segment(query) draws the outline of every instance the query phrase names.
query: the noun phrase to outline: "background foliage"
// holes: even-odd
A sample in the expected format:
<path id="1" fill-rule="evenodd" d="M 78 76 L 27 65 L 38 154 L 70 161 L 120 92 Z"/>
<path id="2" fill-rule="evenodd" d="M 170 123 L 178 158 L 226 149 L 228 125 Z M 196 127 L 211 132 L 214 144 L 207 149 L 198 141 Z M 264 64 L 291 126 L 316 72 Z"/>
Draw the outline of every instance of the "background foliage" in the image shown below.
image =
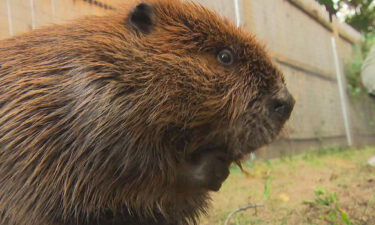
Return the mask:
<path id="1" fill-rule="evenodd" d="M 348 92 L 352 97 L 356 97 L 365 92 L 365 91 L 361 82 L 361 70 L 363 63 L 367 56 L 369 52 L 371 47 L 375 42 L 375 1 L 371 0 L 316 0 L 321 4 L 325 6 L 327 10 L 330 14 L 330 16 L 340 13 L 344 16 L 346 22 L 354 28 L 362 33 L 363 33 L 365 41 L 362 46 L 355 46 L 353 56 L 350 62 L 347 63 L 345 67 L 345 73 L 347 77 L 348 87 Z"/>
<path id="2" fill-rule="evenodd" d="M 316 0 L 321 4 L 325 6 L 328 12 L 332 15 L 334 15 L 340 12 L 340 13 L 344 14 L 346 24 L 347 23 L 357 30 L 364 33 L 370 33 L 375 31 L 375 4 L 373 0 Z"/>

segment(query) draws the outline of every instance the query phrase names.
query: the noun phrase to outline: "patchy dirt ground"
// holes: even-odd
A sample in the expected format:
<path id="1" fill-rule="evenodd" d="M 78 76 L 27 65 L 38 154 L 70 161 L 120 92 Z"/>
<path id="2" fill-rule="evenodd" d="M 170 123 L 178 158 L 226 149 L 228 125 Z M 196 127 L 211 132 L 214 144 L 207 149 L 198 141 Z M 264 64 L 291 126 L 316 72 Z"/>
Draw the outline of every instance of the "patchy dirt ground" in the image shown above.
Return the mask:
<path id="1" fill-rule="evenodd" d="M 344 150 L 337 148 L 327 148 L 313 153 L 267 161 L 257 160 L 245 165 L 248 174 L 243 173 L 237 168 L 233 168 L 230 176 L 219 192 L 212 195 L 213 204 L 207 216 L 202 218 L 201 225 L 223 225 L 228 214 L 237 209 L 252 204 L 262 204 L 263 206 L 238 213 L 233 216 L 229 224 L 242 225 L 258 224 L 281 225 L 375 225 L 375 168 L 366 164 L 368 159 L 375 154 L 375 148 L 370 148 L 355 150 Z"/>

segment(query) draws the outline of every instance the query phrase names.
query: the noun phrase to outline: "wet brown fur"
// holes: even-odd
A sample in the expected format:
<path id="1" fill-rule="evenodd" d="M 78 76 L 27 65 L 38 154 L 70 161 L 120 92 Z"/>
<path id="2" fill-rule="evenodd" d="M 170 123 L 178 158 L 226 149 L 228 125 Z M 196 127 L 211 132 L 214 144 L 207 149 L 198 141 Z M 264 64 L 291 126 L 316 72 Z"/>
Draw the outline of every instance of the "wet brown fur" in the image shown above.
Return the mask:
<path id="1" fill-rule="evenodd" d="M 234 161 L 275 138 L 282 125 L 269 120 L 263 107 L 267 99 L 283 87 L 284 83 L 281 73 L 274 67 L 263 49 L 253 37 L 201 6 L 177 1 L 148 1 L 155 9 L 155 25 L 148 35 L 131 28 L 126 20 L 133 3 L 105 16 L 85 18 L 66 25 L 58 25 L 36 30 L 10 39 L 0 41 L 0 225 L 46 225 L 117 224 L 116 220 L 107 222 L 105 218 L 116 218 L 117 214 L 130 219 L 119 219 L 118 224 L 140 224 L 137 218 L 156 219 L 155 224 L 183 224 L 196 222 L 199 215 L 205 211 L 209 197 L 206 190 L 188 189 L 178 185 L 180 167 L 189 155 L 207 148 L 222 148 Z M 220 65 L 216 59 L 216 53 L 223 48 L 231 48 L 236 55 L 235 64 L 231 66 Z"/>

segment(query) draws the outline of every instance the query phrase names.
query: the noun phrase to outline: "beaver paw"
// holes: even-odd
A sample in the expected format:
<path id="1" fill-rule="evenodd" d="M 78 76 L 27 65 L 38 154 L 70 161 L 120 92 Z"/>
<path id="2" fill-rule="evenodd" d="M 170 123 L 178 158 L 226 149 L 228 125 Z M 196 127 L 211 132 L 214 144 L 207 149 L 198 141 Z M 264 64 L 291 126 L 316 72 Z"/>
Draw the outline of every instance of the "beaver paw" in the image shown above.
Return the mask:
<path id="1" fill-rule="evenodd" d="M 229 167 L 231 162 L 225 153 L 220 152 L 216 151 L 207 151 L 205 152 L 195 153 L 192 157 L 186 164 L 183 168 L 184 168 L 183 175 L 180 183 L 186 187 L 187 186 L 194 188 L 209 190 L 214 191 L 218 191 L 221 187 L 222 183 L 225 181 L 229 174 Z"/>

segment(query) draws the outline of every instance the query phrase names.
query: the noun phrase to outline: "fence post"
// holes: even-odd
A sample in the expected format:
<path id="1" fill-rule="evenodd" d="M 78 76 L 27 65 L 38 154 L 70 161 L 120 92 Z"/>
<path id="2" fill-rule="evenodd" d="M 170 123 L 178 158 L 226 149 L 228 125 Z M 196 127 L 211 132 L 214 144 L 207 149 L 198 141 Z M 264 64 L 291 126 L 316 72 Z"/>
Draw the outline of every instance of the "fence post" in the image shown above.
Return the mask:
<path id="1" fill-rule="evenodd" d="M 13 36 L 14 33 L 13 28 L 13 23 L 11 9 L 11 0 L 6 0 L 7 11 L 8 27 L 8 32 L 10 36 Z"/>
<path id="2" fill-rule="evenodd" d="M 30 4 L 31 16 L 31 25 L 32 29 L 35 29 L 36 27 L 36 23 L 35 19 L 36 21 L 35 14 L 35 9 L 34 0 L 30 0 Z"/>
<path id="3" fill-rule="evenodd" d="M 55 0 L 50 0 L 51 6 L 52 21 L 53 20 L 52 22 L 55 23 L 56 21 L 56 9 Z"/>
<path id="4" fill-rule="evenodd" d="M 350 123 L 349 112 L 347 102 L 347 96 L 345 91 L 346 89 L 343 75 L 344 75 L 340 66 L 340 61 L 339 59 L 336 40 L 339 40 L 339 36 L 336 24 L 336 18 L 334 17 L 332 21 L 333 35 L 331 36 L 331 40 L 333 55 L 338 86 L 341 105 L 341 109 L 342 111 L 346 136 L 348 146 L 352 146 L 353 144 L 351 131 L 350 127 Z"/>
<path id="5" fill-rule="evenodd" d="M 234 0 L 235 15 L 236 21 L 236 25 L 238 28 L 241 24 L 241 15 L 240 4 L 240 0 Z"/>

